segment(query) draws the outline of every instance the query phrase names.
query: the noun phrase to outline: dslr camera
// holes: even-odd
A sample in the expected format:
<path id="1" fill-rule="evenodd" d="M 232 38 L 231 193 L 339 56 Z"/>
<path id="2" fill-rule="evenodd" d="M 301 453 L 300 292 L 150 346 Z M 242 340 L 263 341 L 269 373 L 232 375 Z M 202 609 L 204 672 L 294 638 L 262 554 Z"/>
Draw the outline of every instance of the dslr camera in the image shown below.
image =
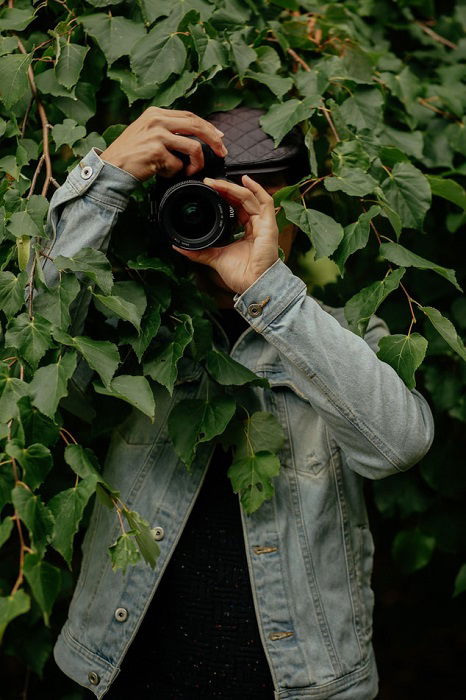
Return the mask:
<path id="1" fill-rule="evenodd" d="M 183 249 L 198 250 L 213 246 L 223 246 L 233 241 L 233 233 L 236 223 L 236 216 L 233 208 L 212 188 L 202 182 L 204 177 L 226 179 L 225 159 L 216 155 L 210 147 L 195 137 L 188 136 L 201 142 L 204 158 L 204 168 L 188 177 L 184 173 L 184 169 L 171 178 L 158 177 L 149 192 L 150 220 L 171 243 Z M 174 150 L 173 154 L 183 162 L 186 167 L 190 161 L 188 155 Z"/>

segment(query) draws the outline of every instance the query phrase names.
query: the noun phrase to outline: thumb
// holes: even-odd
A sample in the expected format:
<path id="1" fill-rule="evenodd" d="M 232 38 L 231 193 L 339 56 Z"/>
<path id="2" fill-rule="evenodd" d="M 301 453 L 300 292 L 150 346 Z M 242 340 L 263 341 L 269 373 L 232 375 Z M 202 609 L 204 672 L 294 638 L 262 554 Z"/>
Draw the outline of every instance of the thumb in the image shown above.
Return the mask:
<path id="1" fill-rule="evenodd" d="M 186 257 L 194 262 L 201 264 L 207 265 L 215 269 L 215 261 L 217 256 L 215 248 L 209 248 L 198 250 L 188 250 L 172 245 L 172 248 L 182 255 Z"/>

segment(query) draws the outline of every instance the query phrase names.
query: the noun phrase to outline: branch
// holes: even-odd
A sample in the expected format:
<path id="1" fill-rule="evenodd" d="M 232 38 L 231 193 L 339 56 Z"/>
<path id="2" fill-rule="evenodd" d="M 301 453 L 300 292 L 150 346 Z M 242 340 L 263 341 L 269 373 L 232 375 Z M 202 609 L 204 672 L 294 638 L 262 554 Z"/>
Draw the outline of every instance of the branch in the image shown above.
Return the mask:
<path id="1" fill-rule="evenodd" d="M 322 105 L 318 108 L 324 113 L 324 115 L 330 127 L 335 138 L 336 142 L 340 142 L 341 140 L 337 132 L 334 124 L 333 121 L 330 116 L 330 110 Z"/>
<path id="2" fill-rule="evenodd" d="M 437 33 L 431 29 L 423 23 L 419 21 L 414 21 L 426 34 L 439 43 L 448 47 L 452 49 L 457 49 L 457 44 L 450 41 Z"/>

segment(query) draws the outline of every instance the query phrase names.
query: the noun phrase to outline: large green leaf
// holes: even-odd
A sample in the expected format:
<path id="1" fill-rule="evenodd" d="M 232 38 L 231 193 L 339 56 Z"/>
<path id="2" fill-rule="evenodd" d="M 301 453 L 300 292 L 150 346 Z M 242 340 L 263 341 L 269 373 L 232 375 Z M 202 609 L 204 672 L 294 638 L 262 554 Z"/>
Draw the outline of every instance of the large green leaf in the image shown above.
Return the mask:
<path id="1" fill-rule="evenodd" d="M 43 613 L 45 623 L 48 627 L 50 614 L 54 603 L 61 589 L 61 570 L 46 561 L 41 561 L 41 558 L 36 554 L 27 553 L 24 560 L 24 573 L 33 595 L 40 607 Z"/>
<path id="2" fill-rule="evenodd" d="M 51 544 L 63 557 L 70 569 L 72 559 L 74 538 L 77 532 L 82 519 L 85 507 L 96 488 L 97 478 L 94 474 L 90 474 L 79 481 L 77 485 L 64 491 L 59 492 L 49 501 L 48 506 L 53 514 L 55 519 L 55 525 Z"/>
<path id="3" fill-rule="evenodd" d="M 373 131 L 382 119 L 382 114 L 383 96 L 379 89 L 374 88 L 358 87 L 351 96 L 344 101 L 340 107 L 341 114 L 348 124 L 355 126 L 359 130 L 368 129 Z"/>
<path id="4" fill-rule="evenodd" d="M 287 219 L 297 225 L 302 231 L 308 235 L 316 251 L 315 255 L 316 259 L 329 256 L 337 249 L 344 235 L 343 227 L 331 217 L 317 210 L 306 208 L 301 203 L 285 200 L 282 204 Z"/>
<path id="5" fill-rule="evenodd" d="M 193 325 L 190 317 L 185 314 L 179 314 L 179 318 L 180 322 L 176 328 L 173 341 L 169 343 L 152 358 L 148 362 L 144 363 L 144 373 L 167 388 L 170 393 L 172 393 L 177 376 L 177 369 L 178 363 L 183 355 L 185 349 L 191 341 L 193 336 Z"/>
<path id="6" fill-rule="evenodd" d="M 256 411 L 246 420 L 235 424 L 234 428 L 227 437 L 227 444 L 235 446 L 235 460 L 245 457 L 253 453 L 268 451 L 273 452 L 278 452 L 283 446 L 285 439 L 284 431 L 280 423 L 275 416 L 271 413 L 263 411 Z"/>
<path id="7" fill-rule="evenodd" d="M 422 228 L 425 215 L 431 205 L 431 190 L 428 180 L 415 166 L 408 162 L 400 162 L 395 164 L 390 174 L 381 184 L 382 191 L 389 205 L 400 215 L 403 226 L 410 228 Z"/>
<path id="8" fill-rule="evenodd" d="M 133 303 L 115 295 L 103 295 L 94 293 L 94 297 L 104 306 L 109 310 L 112 316 L 115 316 L 130 322 L 137 330 L 139 333 L 140 329 L 141 315 L 136 307 Z"/>
<path id="9" fill-rule="evenodd" d="M 105 255 L 101 251 L 91 248 L 83 248 L 71 258 L 61 256 L 57 256 L 54 260 L 55 266 L 60 270 L 69 270 L 73 272 L 82 272 L 100 287 L 104 294 L 110 295 L 113 284 L 113 276 L 111 271 L 111 267 Z"/>
<path id="10" fill-rule="evenodd" d="M 6 444 L 6 452 L 18 462 L 23 469 L 22 479 L 33 491 L 43 483 L 53 464 L 52 456 L 49 449 L 41 443 L 32 444 L 25 448 L 16 440 L 12 440 Z"/>
<path id="11" fill-rule="evenodd" d="M 398 288 L 401 279 L 406 271 L 403 267 L 389 272 L 384 279 L 373 283 L 356 294 L 347 302 L 344 308 L 345 317 L 351 330 L 360 336 L 364 336 L 370 319 L 385 298 L 393 291 Z"/>
<path id="12" fill-rule="evenodd" d="M 119 364 L 120 359 L 117 347 L 112 343 L 108 341 L 97 341 L 84 336 L 80 336 L 72 337 L 58 329 L 54 329 L 54 337 L 60 342 L 76 349 L 84 358 L 90 367 L 98 373 L 105 386 L 109 384 Z"/>
<path id="13" fill-rule="evenodd" d="M 0 597 L 0 643 L 2 639 L 7 626 L 14 618 L 27 612 L 30 608 L 30 599 L 23 589 L 19 589 L 12 595 L 4 597 Z"/>
<path id="14" fill-rule="evenodd" d="M 351 196 L 364 196 L 374 191 L 378 183 L 373 177 L 359 168 L 343 166 L 338 173 L 325 178 L 324 183 L 327 190 L 331 192 L 342 191 Z"/>
<path id="15" fill-rule="evenodd" d="M 370 223 L 373 218 L 379 214 L 381 210 L 379 206 L 373 204 L 368 211 L 361 214 L 356 222 L 350 224 L 344 228 L 344 236 L 338 248 L 334 253 L 333 258 L 340 269 L 341 274 L 344 275 L 344 266 L 349 256 L 358 250 L 364 248 L 368 241 L 370 233 Z"/>
<path id="16" fill-rule="evenodd" d="M 422 362 L 425 356 L 428 344 L 426 339 L 421 335 L 417 333 L 413 333 L 408 335 L 397 334 L 384 337 L 380 339 L 378 355 L 379 359 L 391 365 L 403 380 L 410 390 L 416 386 L 415 377 L 415 372 Z"/>
<path id="17" fill-rule="evenodd" d="M 51 131 L 52 137 L 55 143 L 57 149 L 66 144 L 71 147 L 80 139 L 82 139 L 86 134 L 86 128 L 78 124 L 74 119 L 65 119 L 63 123 L 54 125 Z"/>
<path id="18" fill-rule="evenodd" d="M 39 234 L 39 229 L 34 220 L 31 216 L 28 211 L 24 210 L 25 211 L 19 211 L 14 213 L 9 220 L 7 226 L 9 233 L 16 237 L 29 236 L 35 236 Z"/>
<path id="19" fill-rule="evenodd" d="M 268 381 L 260 377 L 250 370 L 233 359 L 227 354 L 223 352 L 215 350 L 211 350 L 207 355 L 206 364 L 207 369 L 213 378 L 221 385 L 233 385 L 237 386 L 250 383 L 262 386 L 268 386 Z"/>
<path id="20" fill-rule="evenodd" d="M 54 287 L 50 289 L 43 289 L 35 297 L 33 301 L 33 306 L 34 312 L 40 314 L 54 325 L 66 331 L 71 322 L 69 309 L 71 304 L 78 295 L 80 287 L 79 282 L 73 274 L 62 274 L 59 283 Z"/>
<path id="21" fill-rule="evenodd" d="M 81 16 L 79 20 L 83 26 L 87 34 L 89 34 L 96 40 L 110 65 L 112 63 L 122 56 L 130 54 L 131 50 L 136 43 L 140 43 L 145 34 L 144 26 L 139 23 L 123 17 L 102 13 L 98 13 L 85 16 Z"/>
<path id="22" fill-rule="evenodd" d="M 70 42 L 65 42 L 61 47 L 59 57 L 55 65 L 55 74 L 59 83 L 69 89 L 73 87 L 77 82 L 81 72 L 85 57 L 90 47 L 77 45 Z"/>
<path id="23" fill-rule="evenodd" d="M 18 402 L 19 417 L 24 435 L 24 440 L 25 444 L 31 444 L 39 442 L 48 447 L 54 445 L 59 437 L 59 426 L 36 407 L 32 405 L 30 396 L 23 396 Z"/>
<path id="24" fill-rule="evenodd" d="M 34 17 L 34 11 L 32 7 L 23 9 L 12 7 L 4 7 L 0 12 L 0 31 L 22 31 L 30 24 Z M 12 49 L 17 47 L 16 42 L 15 45 Z"/>
<path id="25" fill-rule="evenodd" d="M 462 340 L 458 335 L 456 330 L 450 320 L 445 317 L 436 309 L 432 307 L 422 306 L 420 308 L 429 319 L 436 330 L 448 344 L 462 359 L 466 361 L 466 349 Z"/>
<path id="26" fill-rule="evenodd" d="M 233 398 L 227 396 L 223 396 L 204 401 L 200 399 L 184 400 L 179 402 L 172 410 L 168 419 L 168 431 L 177 453 L 180 458 L 189 469 L 194 459 L 197 447 L 200 443 L 209 441 L 223 432 L 235 413 L 236 404 Z"/>
<path id="27" fill-rule="evenodd" d="M 8 366 L 4 363 L 0 361 L 0 411 L 1 421 L 5 423 L 18 415 L 18 402 L 21 397 L 28 395 L 29 391 L 28 385 L 23 381 L 14 377 L 10 376 L 10 372 Z"/>
<path id="28" fill-rule="evenodd" d="M 230 44 L 233 61 L 236 66 L 240 80 L 244 77 L 246 71 L 252 63 L 256 60 L 257 56 L 256 52 L 252 47 L 248 45 L 244 39 L 244 34 L 243 30 L 239 30 L 232 33 L 230 37 Z"/>
<path id="29" fill-rule="evenodd" d="M 29 386 L 33 404 L 43 413 L 50 418 L 54 418 L 59 403 L 62 398 L 67 395 L 67 385 L 76 368 L 77 361 L 75 352 L 65 352 L 56 362 L 37 369 Z"/>
<path id="30" fill-rule="evenodd" d="M 131 53 L 131 66 L 133 71 L 141 82 L 149 84 L 153 83 L 157 84 L 161 84 L 173 74 L 179 75 L 185 66 L 187 53 L 183 42 L 178 35 L 167 37 L 163 37 L 159 42 L 155 43 L 149 33 L 145 38 L 138 42 Z"/>
<path id="31" fill-rule="evenodd" d="M 132 347 L 137 357 L 139 362 L 141 362 L 142 357 L 149 346 L 151 341 L 156 335 L 160 326 L 161 319 L 159 306 L 158 304 L 154 306 L 149 306 L 141 321 L 141 329 L 139 334 L 130 335 L 126 335 L 122 338 L 122 342 L 129 343 Z"/>
<path id="32" fill-rule="evenodd" d="M 27 54 L 11 54 L 0 58 L 0 97 L 7 109 L 10 109 L 24 95 L 28 88 L 28 79 L 27 74 L 32 58 L 32 53 Z"/>
<path id="33" fill-rule="evenodd" d="M 114 378 L 107 388 L 94 383 L 94 388 L 97 393 L 118 398 L 134 406 L 153 420 L 155 413 L 155 403 L 153 393 L 146 378 L 142 376 L 121 375 Z"/>
<path id="34" fill-rule="evenodd" d="M 24 291 L 27 280 L 27 273 L 24 271 L 16 276 L 8 271 L 0 272 L 0 307 L 7 317 L 13 316 L 23 305 L 25 301 Z"/>
<path id="35" fill-rule="evenodd" d="M 460 184 L 453 180 L 432 175 L 428 175 L 426 176 L 431 188 L 432 194 L 439 196 L 451 202 L 466 211 L 466 192 Z"/>
<path id="36" fill-rule="evenodd" d="M 393 557 L 400 567 L 403 573 L 411 573 L 420 569 L 427 565 L 431 559 L 435 546 L 435 539 L 423 533 L 418 529 L 412 530 L 403 530 L 397 533 L 392 548 Z"/>
<path id="37" fill-rule="evenodd" d="M 34 367 L 36 366 L 52 343 L 51 332 L 51 323 L 36 313 L 31 319 L 26 312 L 10 321 L 5 337 L 6 345 L 18 350 L 19 355 L 22 357 Z"/>
<path id="38" fill-rule="evenodd" d="M 51 512 L 43 503 L 39 495 L 34 495 L 29 488 L 20 482 L 15 487 L 12 492 L 13 503 L 20 518 L 28 529 L 30 535 L 32 546 L 39 556 L 43 556 L 46 546 L 50 542 L 54 526 L 54 518 Z"/>
<path id="39" fill-rule="evenodd" d="M 274 492 L 274 487 L 271 479 L 279 473 L 280 467 L 280 463 L 278 457 L 270 452 L 263 451 L 242 458 L 234 461 L 228 470 L 228 475 L 231 481 L 235 493 L 239 493 L 242 505 L 246 513 L 250 514 L 256 511 L 262 504 L 266 500 L 273 498 Z"/>
<path id="40" fill-rule="evenodd" d="M 320 97 L 313 96 L 302 101 L 297 99 L 288 100 L 280 104 L 276 104 L 272 105 L 265 115 L 260 118 L 260 125 L 266 133 L 273 137 L 275 145 L 276 146 L 280 143 L 288 132 L 298 123 L 311 117 L 319 104 Z"/>
<path id="41" fill-rule="evenodd" d="M 432 270 L 446 279 L 460 291 L 463 291 L 456 279 L 455 271 L 445 268 L 421 257 L 398 244 L 393 242 L 383 243 L 380 247 L 380 252 L 383 257 L 392 262 L 398 265 L 405 267 L 413 266 L 419 269 L 427 269 Z"/>

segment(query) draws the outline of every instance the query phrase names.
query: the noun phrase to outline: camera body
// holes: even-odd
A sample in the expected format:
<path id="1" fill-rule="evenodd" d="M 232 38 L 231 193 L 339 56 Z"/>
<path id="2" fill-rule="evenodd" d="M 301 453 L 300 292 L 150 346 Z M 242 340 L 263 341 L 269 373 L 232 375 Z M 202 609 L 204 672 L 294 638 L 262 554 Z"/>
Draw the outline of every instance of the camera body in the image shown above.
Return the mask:
<path id="1" fill-rule="evenodd" d="M 195 137 L 189 136 L 201 143 L 204 157 L 204 169 L 188 177 L 182 171 L 169 178 L 157 176 L 156 181 L 149 191 L 150 219 L 164 237 L 168 238 L 170 243 L 187 250 L 198 250 L 213 246 L 224 246 L 232 241 L 236 218 L 234 210 L 215 190 L 202 182 L 205 177 L 226 179 L 225 160 L 215 154 L 210 147 Z M 186 166 L 190 162 L 188 154 L 172 151 Z"/>

